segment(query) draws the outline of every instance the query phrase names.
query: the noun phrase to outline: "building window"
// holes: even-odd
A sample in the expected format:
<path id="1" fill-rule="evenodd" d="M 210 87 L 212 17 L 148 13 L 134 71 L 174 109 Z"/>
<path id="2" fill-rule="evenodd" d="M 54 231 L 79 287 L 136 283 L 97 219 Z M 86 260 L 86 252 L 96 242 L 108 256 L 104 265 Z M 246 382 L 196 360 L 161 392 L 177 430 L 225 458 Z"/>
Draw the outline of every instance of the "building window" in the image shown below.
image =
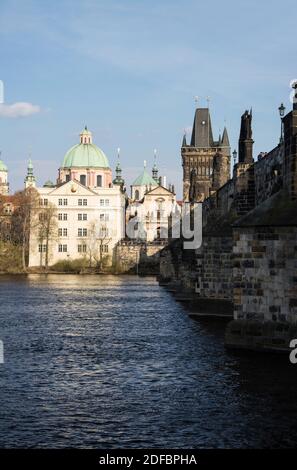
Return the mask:
<path id="1" fill-rule="evenodd" d="M 85 186 L 86 186 L 86 175 L 80 175 L 80 183 Z"/>
<path id="2" fill-rule="evenodd" d="M 63 205 L 66 206 L 68 205 L 68 200 L 66 199 L 59 198 L 58 201 L 58 205 L 61 206 Z"/>
<path id="3" fill-rule="evenodd" d="M 101 245 L 100 247 L 100 251 L 106 253 L 108 253 L 109 249 L 108 245 L 106 243 L 105 245 Z"/>
<path id="4" fill-rule="evenodd" d="M 104 199 L 100 199 L 100 206 L 104 206 Z"/>
<path id="5" fill-rule="evenodd" d="M 81 214 L 83 213 L 79 213 L 78 216 L 78 220 L 80 221 L 84 220 L 82 221 L 87 221 L 87 214 L 85 213 Z"/>
<path id="6" fill-rule="evenodd" d="M 47 245 L 39 244 L 38 249 L 38 250 L 41 254 L 41 252 L 46 252 L 47 250 Z"/>
<path id="7" fill-rule="evenodd" d="M 100 214 L 100 221 L 104 221 L 105 217 L 104 218 L 105 214 Z"/>
<path id="8" fill-rule="evenodd" d="M 48 199 L 39 199 L 39 205 L 42 206 L 42 205 L 47 206 L 48 204 Z"/>
<path id="9" fill-rule="evenodd" d="M 66 221 L 67 221 L 67 213 L 64 213 L 63 216 L 63 220 Z"/>
<path id="10" fill-rule="evenodd" d="M 85 236 L 83 237 L 87 236 L 87 229 L 85 228 L 78 228 L 78 236 L 80 237 Z"/>
<path id="11" fill-rule="evenodd" d="M 63 220 L 63 215 L 64 214 L 60 213 L 58 215 L 58 220 L 61 220 L 59 221 Z"/>
<path id="12" fill-rule="evenodd" d="M 70 180 L 70 176 L 68 173 L 66 176 L 66 182 L 69 182 Z"/>
<path id="13" fill-rule="evenodd" d="M 107 214 L 101 213 L 100 216 L 100 221 L 109 221 L 109 214 Z"/>
<path id="14" fill-rule="evenodd" d="M 135 200 L 139 200 L 139 190 L 135 190 Z"/>
<path id="15" fill-rule="evenodd" d="M 84 205 L 82 206 L 87 206 L 87 199 L 78 199 L 78 205 L 80 206 Z"/>
<path id="16" fill-rule="evenodd" d="M 67 245 L 65 244 L 59 244 L 58 247 L 58 251 L 61 252 L 67 252 Z"/>
<path id="17" fill-rule="evenodd" d="M 100 232 L 100 237 L 104 237 L 109 235 L 109 231 L 107 227 L 101 227 Z"/>
<path id="18" fill-rule="evenodd" d="M 78 245 L 78 252 L 81 253 L 83 252 L 84 254 L 87 250 L 87 245 L 83 244 L 84 245 Z"/>
<path id="19" fill-rule="evenodd" d="M 62 236 L 62 228 L 59 228 L 58 231 L 58 235 L 59 237 Z"/>
<path id="20" fill-rule="evenodd" d="M 105 206 L 109 206 L 109 201 L 107 198 L 105 201 Z"/>
<path id="21" fill-rule="evenodd" d="M 63 228 L 63 236 L 67 236 L 68 235 L 68 231 L 67 228 Z"/>
<path id="22" fill-rule="evenodd" d="M 102 187 L 102 176 L 101 175 L 97 175 L 97 187 Z"/>

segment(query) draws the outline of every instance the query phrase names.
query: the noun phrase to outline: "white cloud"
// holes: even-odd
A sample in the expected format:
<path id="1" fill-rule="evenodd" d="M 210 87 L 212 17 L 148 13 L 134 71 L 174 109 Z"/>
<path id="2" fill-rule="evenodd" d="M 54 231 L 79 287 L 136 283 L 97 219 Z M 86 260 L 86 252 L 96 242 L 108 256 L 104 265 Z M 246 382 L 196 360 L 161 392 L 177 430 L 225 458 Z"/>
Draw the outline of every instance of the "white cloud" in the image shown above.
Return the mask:
<path id="1" fill-rule="evenodd" d="M 9 104 L 0 104 L 0 117 L 8 117 L 10 118 L 25 117 L 29 116 L 33 114 L 39 113 L 41 110 L 40 106 L 25 102 L 15 102 L 17 103 Z"/>

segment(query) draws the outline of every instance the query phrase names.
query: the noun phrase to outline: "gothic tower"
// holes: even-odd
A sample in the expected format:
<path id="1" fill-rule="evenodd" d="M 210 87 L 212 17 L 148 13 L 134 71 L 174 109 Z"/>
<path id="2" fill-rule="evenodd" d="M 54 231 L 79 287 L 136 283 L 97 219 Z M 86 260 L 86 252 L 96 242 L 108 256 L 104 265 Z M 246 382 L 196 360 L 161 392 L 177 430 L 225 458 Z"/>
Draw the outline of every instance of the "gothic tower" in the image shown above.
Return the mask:
<path id="1" fill-rule="evenodd" d="M 187 145 L 186 138 L 184 135 L 181 149 L 183 169 L 183 198 L 185 202 L 201 202 L 211 194 L 211 192 L 216 190 L 227 182 L 230 177 L 230 146 L 227 130 L 225 127 L 222 138 L 215 142 L 213 136 L 209 108 L 197 108 L 195 114 L 193 127 L 190 145 Z"/>

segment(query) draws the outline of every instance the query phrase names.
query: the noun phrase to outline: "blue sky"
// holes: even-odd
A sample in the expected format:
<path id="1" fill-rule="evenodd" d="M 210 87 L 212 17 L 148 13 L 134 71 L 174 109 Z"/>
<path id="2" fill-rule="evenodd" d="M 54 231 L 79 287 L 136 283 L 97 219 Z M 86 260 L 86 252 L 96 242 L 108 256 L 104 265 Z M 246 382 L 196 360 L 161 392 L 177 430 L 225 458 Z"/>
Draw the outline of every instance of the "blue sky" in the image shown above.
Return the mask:
<path id="1" fill-rule="evenodd" d="M 78 0 L 41 1 L 35 0 L 0 0 L 0 76 L 5 86 L 5 107 L 0 114 L 0 147 L 3 159 L 9 167 L 12 191 L 22 188 L 28 154 L 31 153 L 39 185 L 49 178 L 55 180 L 59 166 L 67 149 L 78 141 L 78 134 L 85 124 L 93 131 L 95 143 L 106 152 L 113 169 L 116 161 L 116 149 L 120 146 L 124 177 L 129 185 L 140 171 L 144 160 L 152 167 L 154 147 L 158 149 L 158 163 L 162 173 L 180 190 L 182 180 L 180 146 L 184 128 L 191 129 L 195 107 L 194 96 L 199 96 L 199 105 L 206 106 L 206 97 L 210 95 L 213 130 L 216 136 L 226 120 L 232 147 L 237 146 L 241 113 L 253 106 L 255 154 L 271 149 L 279 140 L 280 126 L 277 108 L 282 100 L 289 110 L 289 82 L 296 77 L 297 42 L 295 36 L 295 1 L 291 0 L 248 0 L 205 1 L 199 0 Z"/>

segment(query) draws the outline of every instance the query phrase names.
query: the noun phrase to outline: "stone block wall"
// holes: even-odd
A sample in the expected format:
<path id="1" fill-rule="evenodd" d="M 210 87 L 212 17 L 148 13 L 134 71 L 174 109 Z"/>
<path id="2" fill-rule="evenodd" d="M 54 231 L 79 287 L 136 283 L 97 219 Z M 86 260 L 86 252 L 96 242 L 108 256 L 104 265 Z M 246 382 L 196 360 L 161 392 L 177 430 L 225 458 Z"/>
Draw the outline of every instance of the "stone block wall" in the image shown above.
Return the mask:
<path id="1" fill-rule="evenodd" d="M 116 273 L 138 273 L 144 275 L 159 274 L 160 264 L 160 252 L 166 244 L 166 241 L 159 241 L 147 243 L 130 240 L 123 240 L 116 245 L 115 254 L 115 258 L 114 262 Z"/>
<path id="2" fill-rule="evenodd" d="M 252 320 L 297 323 L 297 227 L 274 227 L 244 227 L 234 229 L 233 288 L 234 310 L 234 320 Z"/>
<path id="3" fill-rule="evenodd" d="M 196 252 L 197 268 L 197 279 L 195 292 L 199 297 L 220 300 L 228 300 L 232 301 L 232 253 L 233 241 L 231 236 L 216 237 L 212 236 L 206 236 L 203 240 L 203 246 Z"/>

